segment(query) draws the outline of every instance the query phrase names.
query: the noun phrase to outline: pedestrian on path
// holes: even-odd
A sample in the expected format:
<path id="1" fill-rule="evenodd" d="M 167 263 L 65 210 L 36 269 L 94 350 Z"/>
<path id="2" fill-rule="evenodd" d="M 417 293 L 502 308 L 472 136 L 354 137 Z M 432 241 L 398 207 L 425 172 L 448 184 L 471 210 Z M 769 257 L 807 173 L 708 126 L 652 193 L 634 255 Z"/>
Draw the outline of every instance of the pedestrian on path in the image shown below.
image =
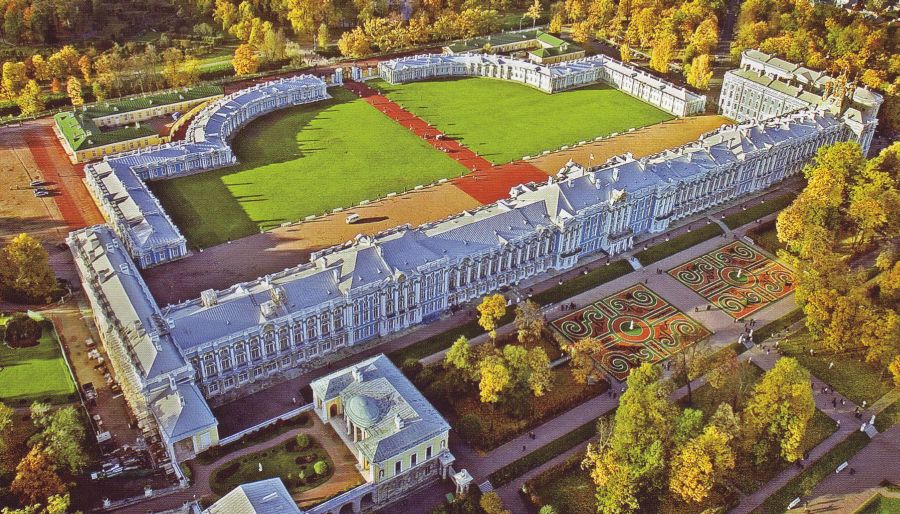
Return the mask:
<path id="1" fill-rule="evenodd" d="M 526 450 L 526 445 L 523 444 L 522 448 L 523 454 Z"/>
<path id="2" fill-rule="evenodd" d="M 837 404 L 837 399 L 835 398 L 833 398 L 832 401 L 833 408 L 836 408 Z"/>
<path id="3" fill-rule="evenodd" d="M 841 420 L 839 418 L 837 421 L 837 428 L 840 428 L 841 424 Z"/>

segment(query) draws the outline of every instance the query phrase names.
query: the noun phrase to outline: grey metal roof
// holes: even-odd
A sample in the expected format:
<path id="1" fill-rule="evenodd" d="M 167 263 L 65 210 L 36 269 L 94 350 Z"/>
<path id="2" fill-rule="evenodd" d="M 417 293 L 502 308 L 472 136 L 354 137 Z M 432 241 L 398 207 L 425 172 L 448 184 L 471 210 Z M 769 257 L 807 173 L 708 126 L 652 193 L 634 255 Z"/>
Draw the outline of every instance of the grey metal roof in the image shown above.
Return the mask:
<path id="1" fill-rule="evenodd" d="M 311 386 L 318 398 L 326 401 L 340 397 L 351 418 L 365 425 L 367 436 L 364 440 L 355 442 L 356 449 L 374 463 L 382 462 L 448 431 L 450 426 L 439 413 L 416 388 L 385 355 L 381 354 L 311 382 Z M 361 381 L 354 380 L 354 370 L 358 371 Z M 402 422 L 399 429 L 396 421 L 398 417 Z"/>
<path id="2" fill-rule="evenodd" d="M 273 478 L 265 480 L 243 484 L 238 486 L 205 510 L 203 514 L 301 514 L 302 512 L 293 500 L 280 478 Z"/>
<path id="3" fill-rule="evenodd" d="M 125 332 L 122 338 L 130 348 L 134 363 L 145 379 L 151 379 L 187 365 L 168 333 L 156 303 L 136 267 L 107 225 L 97 225 L 71 233 L 68 240 L 69 244 L 80 257 L 79 261 L 85 272 L 96 280 L 95 294 L 104 298 Z"/>
<path id="4" fill-rule="evenodd" d="M 186 384 L 178 384 L 174 390 L 168 388 L 153 395 L 150 399 L 150 408 L 168 439 L 173 443 L 207 429 L 217 425 L 218 423 L 198 388 L 193 382 Z"/>

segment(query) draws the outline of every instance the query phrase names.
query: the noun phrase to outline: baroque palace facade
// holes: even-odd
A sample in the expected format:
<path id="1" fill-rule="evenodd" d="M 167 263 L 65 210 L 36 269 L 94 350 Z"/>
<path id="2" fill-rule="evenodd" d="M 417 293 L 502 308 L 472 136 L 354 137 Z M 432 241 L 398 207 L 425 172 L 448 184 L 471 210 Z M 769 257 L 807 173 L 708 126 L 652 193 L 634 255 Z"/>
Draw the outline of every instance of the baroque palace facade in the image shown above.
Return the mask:
<path id="1" fill-rule="evenodd" d="M 161 460 L 177 461 L 218 443 L 217 423 L 207 404 L 224 402 L 325 364 L 332 354 L 347 355 L 385 336 L 435 318 L 447 310 L 550 270 L 566 270 L 588 255 L 618 255 L 633 247 L 635 236 L 666 231 L 674 221 L 766 188 L 802 169 L 822 146 L 856 137 L 847 123 L 827 110 L 811 108 L 766 120 L 723 126 L 688 144 L 637 160 L 627 154 L 590 168 L 569 162 L 555 179 L 513 187 L 508 199 L 418 227 L 402 226 L 314 253 L 308 263 L 221 290 L 205 290 L 198 299 L 160 309 L 138 271 L 143 262 L 127 240 L 142 222 L 93 226 L 71 233 L 68 240 L 100 333 L 128 401 L 151 443 L 159 442 Z M 117 198 L 122 204 L 148 178 L 204 170 L 206 164 L 185 164 L 205 157 L 184 153 L 190 144 L 205 144 L 222 149 L 239 124 L 256 115 L 237 105 L 218 105 L 193 123 L 191 142 L 166 148 L 180 153 L 178 158 L 155 160 L 147 168 L 134 161 L 123 167 L 136 178 L 135 190 L 123 189 Z M 269 84 L 253 87 L 257 112 L 295 103 L 282 98 L 283 90 Z M 298 89 L 317 97 L 324 93 L 324 85 L 311 82 Z M 247 97 L 246 89 L 222 100 Z"/>
<path id="2" fill-rule="evenodd" d="M 745 50 L 742 54 L 740 68 L 726 73 L 719 102 L 719 113 L 741 122 L 753 119 L 768 119 L 801 109 L 816 107 L 826 108 L 839 117 L 850 129 L 863 150 L 863 155 L 867 155 L 878 122 L 877 115 L 883 100 L 882 96 L 864 87 L 858 87 L 846 77 L 835 78 L 823 73 L 791 63 L 757 50 Z"/>
<path id="3" fill-rule="evenodd" d="M 385 61 L 378 64 L 381 78 L 392 84 L 451 77 L 484 77 L 518 82 L 551 94 L 602 82 L 676 116 L 688 116 L 704 112 L 707 98 L 658 78 L 647 72 L 603 55 L 596 55 L 548 66 L 498 55 L 470 54 L 422 54 Z"/>

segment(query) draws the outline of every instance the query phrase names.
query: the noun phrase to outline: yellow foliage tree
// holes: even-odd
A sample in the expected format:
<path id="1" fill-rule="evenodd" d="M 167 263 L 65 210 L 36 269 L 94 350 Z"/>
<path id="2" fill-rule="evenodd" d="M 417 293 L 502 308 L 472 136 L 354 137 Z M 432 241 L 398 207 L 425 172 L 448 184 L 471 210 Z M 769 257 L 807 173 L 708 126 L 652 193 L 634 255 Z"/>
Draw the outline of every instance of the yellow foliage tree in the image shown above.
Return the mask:
<path id="1" fill-rule="evenodd" d="M 708 90 L 710 81 L 713 75 L 711 67 L 710 58 L 710 54 L 703 54 L 694 58 L 692 62 L 685 69 L 686 80 L 688 84 L 700 90 Z"/>
<path id="2" fill-rule="evenodd" d="M 525 17 L 531 18 L 533 23 L 533 28 L 535 27 L 537 19 L 539 19 L 542 15 L 542 8 L 540 0 L 535 0 L 529 7 L 526 12 Z"/>
<path id="3" fill-rule="evenodd" d="M 357 27 L 350 31 L 344 32 L 338 41 L 338 47 L 341 53 L 346 57 L 359 58 L 371 53 L 371 41 L 362 28 Z"/>
<path id="4" fill-rule="evenodd" d="M 259 59 L 250 45 L 246 44 L 241 44 L 235 51 L 232 63 L 234 70 L 237 75 L 249 75 L 255 73 L 259 67 Z"/>
<path id="5" fill-rule="evenodd" d="M 82 85 L 78 78 L 74 76 L 69 76 L 67 83 L 67 93 L 73 106 L 78 107 L 84 105 L 84 100 L 82 94 Z"/>
<path id="6" fill-rule="evenodd" d="M 29 505 L 37 503 L 41 503 L 53 495 L 61 495 L 67 492 L 64 484 L 56 472 L 56 468 L 51 458 L 46 454 L 41 446 L 37 443 L 16 467 L 15 477 L 10 486 L 10 490 L 18 496 L 23 504 Z"/>
<path id="7" fill-rule="evenodd" d="M 720 477 L 728 471 L 734 468 L 735 462 L 734 452 L 729 444 L 729 437 L 714 426 L 707 426 L 702 434 L 688 441 L 676 454 L 672 463 L 669 486 L 671 491 L 677 494 L 686 501 L 701 502 L 707 498 Z"/>
<path id="8" fill-rule="evenodd" d="M 484 357 L 478 364 L 480 376 L 479 386 L 480 400 L 484 403 L 496 403 L 499 399 L 502 392 L 509 384 L 511 380 L 510 372 L 503 358 L 496 354 L 492 354 Z"/>
<path id="9" fill-rule="evenodd" d="M 627 63 L 631 62 L 633 58 L 631 47 L 627 43 L 623 43 L 620 47 L 620 58 L 622 62 Z"/>
<path id="10" fill-rule="evenodd" d="M 501 294 L 493 294 L 483 298 L 481 303 L 476 307 L 479 314 L 478 323 L 485 331 L 489 333 L 492 340 L 496 339 L 496 324 L 506 313 L 506 298 Z"/>
<path id="11" fill-rule="evenodd" d="M 657 37 L 652 46 L 650 64 L 651 69 L 663 74 L 669 73 L 669 64 L 674 56 L 676 48 L 676 36 L 667 30 Z"/>
<path id="12" fill-rule="evenodd" d="M 30 116 L 38 114 L 45 109 L 44 97 L 39 86 L 35 80 L 29 80 L 18 96 L 16 102 L 24 116 Z"/>

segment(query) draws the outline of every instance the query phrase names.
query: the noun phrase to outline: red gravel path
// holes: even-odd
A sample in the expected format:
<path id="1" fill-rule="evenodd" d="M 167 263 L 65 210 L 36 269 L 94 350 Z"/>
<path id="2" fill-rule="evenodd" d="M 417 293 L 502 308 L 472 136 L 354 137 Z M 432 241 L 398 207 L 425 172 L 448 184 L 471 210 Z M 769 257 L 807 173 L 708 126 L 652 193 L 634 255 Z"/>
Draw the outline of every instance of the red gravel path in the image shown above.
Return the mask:
<path id="1" fill-rule="evenodd" d="M 452 180 L 453 184 L 482 204 L 488 204 L 508 197 L 511 187 L 530 182 L 545 181 L 548 175 L 543 171 L 526 162 L 518 161 L 501 165 L 494 165 L 451 138 L 441 140 L 435 139 L 441 132 L 420 118 L 401 107 L 365 84 L 357 82 L 345 82 L 345 87 L 358 95 L 371 105 L 384 113 L 429 143 L 432 147 L 445 152 L 471 172 L 464 176 Z"/>
<path id="2" fill-rule="evenodd" d="M 82 181 L 83 176 L 83 165 L 72 165 L 60 147 L 52 128 L 48 126 L 36 126 L 24 136 L 36 165 L 39 169 L 44 180 L 56 185 L 50 189 L 55 190 L 53 198 L 66 223 L 72 231 L 91 224 L 102 223 L 102 217 L 90 197 Z"/>

